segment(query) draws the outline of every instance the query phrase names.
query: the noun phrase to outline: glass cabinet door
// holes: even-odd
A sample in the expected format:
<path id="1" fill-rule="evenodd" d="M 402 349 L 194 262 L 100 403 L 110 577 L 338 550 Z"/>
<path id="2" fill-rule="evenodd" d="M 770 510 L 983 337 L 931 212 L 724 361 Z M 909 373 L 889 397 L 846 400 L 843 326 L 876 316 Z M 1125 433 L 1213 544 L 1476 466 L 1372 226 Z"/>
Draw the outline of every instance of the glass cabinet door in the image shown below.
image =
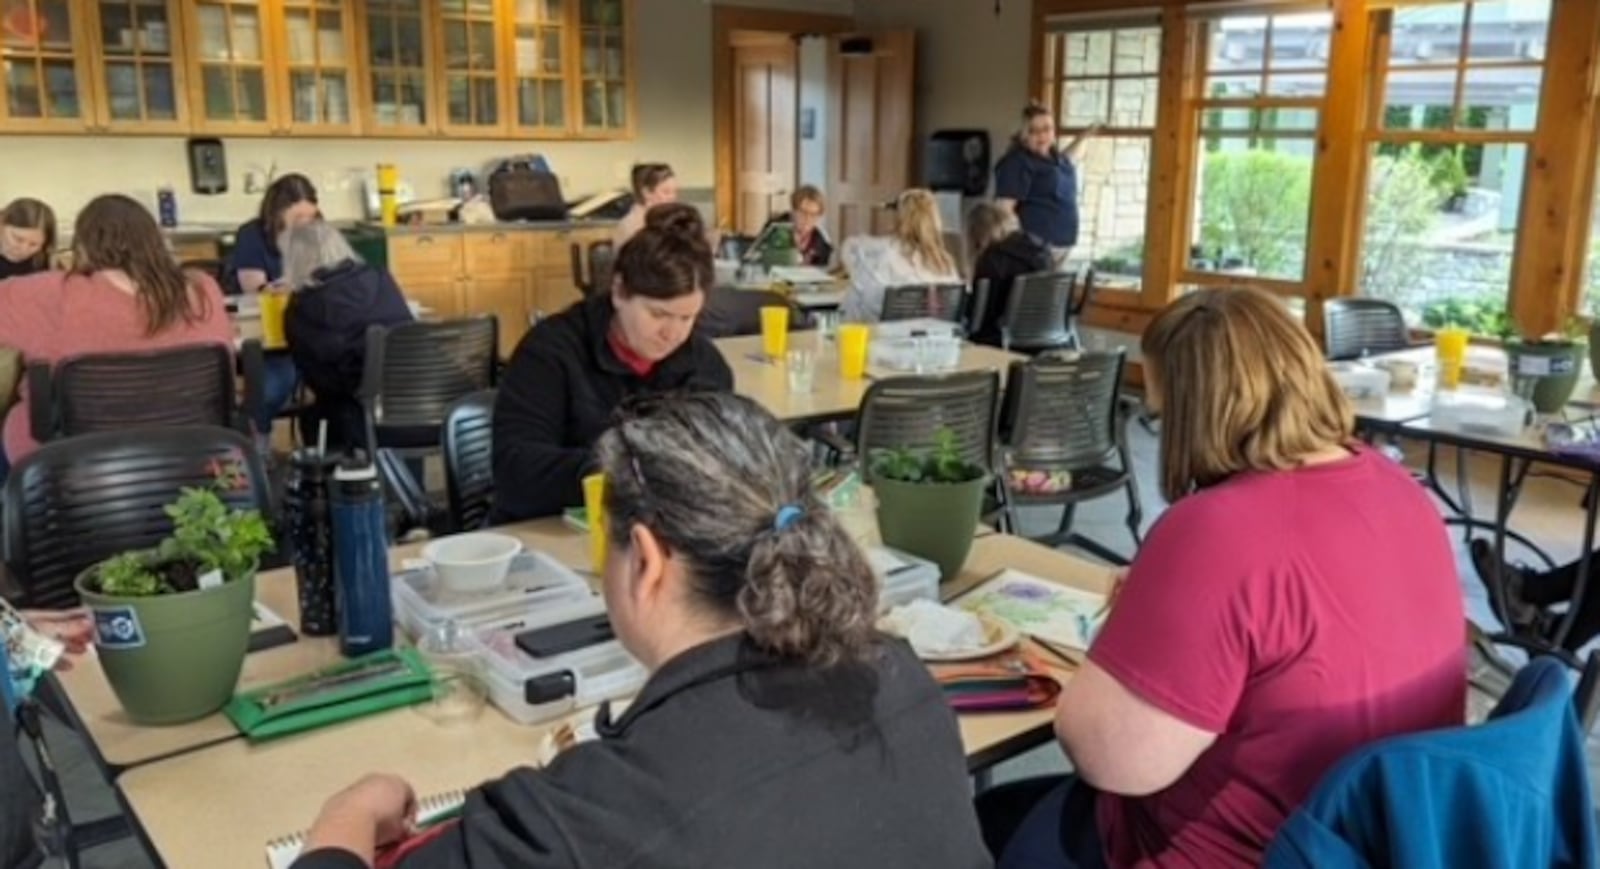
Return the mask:
<path id="1" fill-rule="evenodd" d="M 631 109 L 628 88 L 625 0 L 577 0 L 579 7 L 579 85 L 581 105 L 582 131 L 592 133 L 620 132 L 629 129 Z"/>
<path id="2" fill-rule="evenodd" d="M 565 41 L 570 28 L 565 27 L 568 0 L 515 0 L 512 9 L 512 52 L 514 75 L 513 99 L 516 114 L 512 125 L 520 132 L 564 132 L 568 128 L 566 63 L 567 54 Z"/>
<path id="3" fill-rule="evenodd" d="M 8 0 L 0 9 L 0 75 L 4 84 L 4 97 L 0 104 L 0 117 L 9 129 L 25 129 L 79 131 L 93 125 L 84 97 L 87 78 L 74 50 L 75 16 L 69 0 Z"/>
<path id="4" fill-rule="evenodd" d="M 184 77 L 175 52 L 179 34 L 177 4 L 166 0 L 97 0 L 89 7 L 95 18 L 92 30 L 94 52 L 98 67 L 96 74 L 100 126 L 109 130 L 186 130 L 186 111 L 182 100 Z"/>
<path id="5" fill-rule="evenodd" d="M 426 14 L 423 0 L 365 0 L 364 6 L 368 76 L 368 102 L 367 131 L 371 133 L 407 136 L 426 135 L 436 126 L 431 105 L 430 62 L 427 41 L 431 38 L 433 24 Z"/>
<path id="6" fill-rule="evenodd" d="M 281 81 L 286 88 L 286 127 L 292 131 L 349 132 L 354 128 L 351 67 L 355 56 L 351 40 L 353 30 L 350 0 L 281 0 L 283 7 L 283 54 L 285 67 Z"/>
<path id="7" fill-rule="evenodd" d="M 263 28 L 262 3 L 257 0 L 187 0 L 186 9 L 190 24 L 188 32 L 189 58 L 192 79 L 191 100 L 198 128 L 218 132 L 266 132 L 272 129 L 269 107 L 268 63 Z"/>
<path id="8" fill-rule="evenodd" d="M 443 127 L 448 131 L 468 134 L 504 131 L 508 120 L 502 111 L 499 46 L 495 0 L 439 0 L 442 37 L 442 54 L 444 101 Z"/>

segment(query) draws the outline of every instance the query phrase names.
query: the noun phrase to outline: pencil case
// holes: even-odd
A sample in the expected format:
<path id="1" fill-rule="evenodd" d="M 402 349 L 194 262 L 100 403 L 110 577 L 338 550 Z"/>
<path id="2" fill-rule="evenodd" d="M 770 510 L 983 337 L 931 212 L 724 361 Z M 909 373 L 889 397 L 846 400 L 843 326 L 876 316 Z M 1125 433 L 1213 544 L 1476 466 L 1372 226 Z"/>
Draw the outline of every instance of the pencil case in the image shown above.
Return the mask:
<path id="1" fill-rule="evenodd" d="M 1053 706 L 1061 690 L 1060 682 L 1031 657 L 1018 654 L 1008 656 L 992 663 L 938 666 L 934 668 L 935 677 L 951 707 L 958 712 L 995 712 L 1039 709 Z"/>
<path id="2" fill-rule="evenodd" d="M 386 650 L 352 659 L 285 681 L 237 694 L 224 709 L 225 716 L 250 740 L 259 741 L 308 730 L 432 699 L 432 675 L 427 665 L 414 649 Z"/>

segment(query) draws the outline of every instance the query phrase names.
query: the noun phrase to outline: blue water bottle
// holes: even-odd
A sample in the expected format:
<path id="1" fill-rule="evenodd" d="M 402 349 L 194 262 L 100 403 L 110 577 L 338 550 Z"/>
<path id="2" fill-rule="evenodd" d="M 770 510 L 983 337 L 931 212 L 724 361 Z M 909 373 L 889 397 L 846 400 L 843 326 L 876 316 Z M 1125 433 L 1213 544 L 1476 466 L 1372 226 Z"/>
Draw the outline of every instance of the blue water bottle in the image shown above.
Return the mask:
<path id="1" fill-rule="evenodd" d="M 169 186 L 163 186 L 157 190 L 159 224 L 164 228 L 174 228 L 178 226 L 177 202 L 174 189 Z"/>
<path id="2" fill-rule="evenodd" d="M 381 487 L 376 468 L 369 460 L 359 455 L 355 460 L 343 463 L 335 470 L 331 495 L 335 579 L 341 651 L 348 658 L 390 648 L 393 642 L 393 617 L 388 562 L 385 515 Z"/>

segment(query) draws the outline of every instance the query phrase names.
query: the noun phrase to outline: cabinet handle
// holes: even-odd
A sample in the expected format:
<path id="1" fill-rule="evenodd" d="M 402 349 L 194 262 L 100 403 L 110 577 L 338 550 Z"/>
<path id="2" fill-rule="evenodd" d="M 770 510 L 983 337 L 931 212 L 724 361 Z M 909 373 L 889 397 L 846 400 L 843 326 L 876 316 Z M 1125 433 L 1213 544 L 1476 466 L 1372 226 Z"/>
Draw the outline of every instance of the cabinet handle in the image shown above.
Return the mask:
<path id="1" fill-rule="evenodd" d="M 427 244 L 432 244 L 435 239 L 431 236 L 417 236 L 417 243 L 419 246 Z"/>
<path id="2" fill-rule="evenodd" d="M 500 243 L 506 240 L 505 233 L 497 232 L 491 235 L 491 242 Z"/>

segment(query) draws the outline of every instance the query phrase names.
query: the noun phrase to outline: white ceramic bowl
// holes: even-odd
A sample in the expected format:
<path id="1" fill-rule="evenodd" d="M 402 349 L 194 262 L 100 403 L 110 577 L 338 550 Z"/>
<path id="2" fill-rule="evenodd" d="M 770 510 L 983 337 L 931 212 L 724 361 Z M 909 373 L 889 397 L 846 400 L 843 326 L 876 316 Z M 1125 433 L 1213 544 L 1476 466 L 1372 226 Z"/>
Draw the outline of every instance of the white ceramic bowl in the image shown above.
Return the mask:
<path id="1" fill-rule="evenodd" d="M 421 555 L 433 565 L 444 590 L 459 593 L 475 593 L 494 590 L 503 587 L 511 563 L 522 547 L 520 541 L 507 535 L 485 532 L 476 532 L 442 538 L 425 545 Z"/>

